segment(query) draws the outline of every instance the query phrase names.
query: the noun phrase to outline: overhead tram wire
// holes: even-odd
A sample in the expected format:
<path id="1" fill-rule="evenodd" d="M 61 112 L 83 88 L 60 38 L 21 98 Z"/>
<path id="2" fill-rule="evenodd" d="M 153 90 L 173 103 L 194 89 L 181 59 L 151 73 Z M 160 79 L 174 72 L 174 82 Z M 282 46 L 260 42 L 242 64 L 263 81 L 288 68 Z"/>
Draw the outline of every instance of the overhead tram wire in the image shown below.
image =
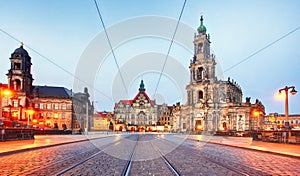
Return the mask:
<path id="1" fill-rule="evenodd" d="M 106 37 L 112 53 L 116 66 L 118 70 L 118 72 L 120 75 L 120 77 L 122 81 L 123 86 L 125 90 L 127 97 L 129 97 L 127 89 L 125 83 L 123 76 L 120 70 L 120 67 L 116 58 L 115 53 L 114 51 L 109 37 L 105 26 L 104 21 L 100 12 L 100 10 L 98 6 L 97 0 L 94 0 L 95 4 L 98 14 L 99 18 L 100 18 L 102 26 L 104 30 Z"/>
<path id="2" fill-rule="evenodd" d="M 83 83 L 88 86 L 93 90 L 99 93 L 111 101 L 114 102 L 112 98 L 108 96 L 104 93 L 88 83 L 75 75 L 58 64 L 56 63 L 51 59 L 41 53 L 33 48 L 26 44 L 26 47 L 35 53 L 39 56 L 52 64 L 65 72 L 77 80 Z M 0 28 L 0 31 L 6 35 L 10 38 L 18 42 L 19 43 L 21 43 L 21 40 L 18 39 L 9 33 L 4 30 Z"/>
<path id="3" fill-rule="evenodd" d="M 259 53 L 273 45 L 283 39 L 300 29 L 300 26 L 296 28 L 282 36 L 274 41 L 270 43 L 264 47 L 256 51 L 244 59 L 235 64 L 228 68 L 223 71 L 223 73 L 227 72 L 232 69 L 236 67 L 244 62 L 248 60 Z"/>
<path id="4" fill-rule="evenodd" d="M 183 14 L 186 3 L 186 0 L 184 0 L 184 1 L 179 17 L 176 25 L 175 30 L 172 37 L 171 42 L 168 49 L 167 54 L 164 61 L 162 69 L 160 73 L 158 81 L 153 95 L 155 96 L 157 92 L 158 87 L 160 83 L 162 75 L 166 65 L 168 58 L 169 55 L 173 44 L 174 43 L 174 39 L 177 32 L 178 28 L 182 15 Z"/>

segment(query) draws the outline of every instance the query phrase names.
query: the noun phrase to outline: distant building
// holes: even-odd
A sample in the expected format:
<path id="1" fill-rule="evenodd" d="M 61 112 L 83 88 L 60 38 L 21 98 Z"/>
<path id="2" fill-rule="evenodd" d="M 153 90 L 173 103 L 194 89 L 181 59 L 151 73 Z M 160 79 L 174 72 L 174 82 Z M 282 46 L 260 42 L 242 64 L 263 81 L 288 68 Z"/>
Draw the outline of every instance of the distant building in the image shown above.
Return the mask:
<path id="1" fill-rule="evenodd" d="M 270 114 L 265 116 L 264 125 L 264 129 L 267 130 L 278 130 L 285 129 L 285 125 L 286 119 L 285 114 L 271 113 Z M 288 118 L 289 124 L 292 130 L 300 130 L 300 114 L 290 114 Z"/>
<path id="2" fill-rule="evenodd" d="M 146 91 L 143 80 L 142 80 L 140 84 L 139 92 L 137 94 L 134 98 L 133 100 L 121 100 L 117 103 L 115 104 L 114 111 L 115 116 L 116 124 L 126 124 L 126 126 L 120 125 L 114 130 L 121 131 L 125 128 L 123 127 L 129 128 L 126 130 L 137 131 L 135 130 L 142 131 L 152 131 L 155 126 L 158 119 L 158 105 L 156 105 L 155 100 L 151 100 L 147 94 Z M 123 129 L 118 129 L 121 128 Z"/>
<path id="3" fill-rule="evenodd" d="M 31 72 L 31 58 L 26 50 L 25 50 L 22 45 L 12 53 L 10 58 L 11 66 L 7 74 L 8 82 L 7 88 L 12 90 L 14 93 L 10 98 L 4 97 L 2 103 L 1 107 L 5 107 L 9 106 L 9 117 L 14 121 L 23 122 L 24 125 L 37 126 L 49 128 L 69 130 L 83 130 L 89 126 L 93 125 L 92 116 L 94 109 L 93 105 L 89 99 L 89 94 L 87 88 L 84 89 L 84 93 L 72 93 L 72 91 L 64 87 L 52 86 L 41 86 L 33 85 L 33 78 Z M 7 107 L 3 109 L 7 111 Z"/>
<path id="4" fill-rule="evenodd" d="M 93 130 L 98 131 L 104 131 L 113 130 L 113 122 L 114 114 L 112 112 L 108 112 L 104 111 L 105 112 L 99 112 L 95 114 L 94 115 L 94 119 Z"/>

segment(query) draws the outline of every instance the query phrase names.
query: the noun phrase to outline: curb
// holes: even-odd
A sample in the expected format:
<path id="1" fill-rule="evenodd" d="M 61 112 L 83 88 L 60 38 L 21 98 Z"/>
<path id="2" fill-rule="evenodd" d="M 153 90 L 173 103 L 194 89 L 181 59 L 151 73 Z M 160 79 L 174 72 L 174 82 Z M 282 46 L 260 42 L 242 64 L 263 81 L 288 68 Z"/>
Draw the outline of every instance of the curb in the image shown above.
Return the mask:
<path id="1" fill-rule="evenodd" d="M 188 140 L 192 140 L 201 142 L 205 142 L 207 143 L 219 145 L 232 147 L 244 149 L 249 150 L 261 152 L 265 153 L 269 153 L 278 155 L 288 157 L 297 158 L 295 159 L 300 159 L 300 156 L 295 155 L 291 154 L 288 154 L 274 151 L 270 151 L 266 150 L 258 149 L 247 147 L 234 145 L 221 143 L 208 141 L 200 140 L 191 138 L 187 138 Z"/>
<path id="2" fill-rule="evenodd" d="M 53 144 L 41 146 L 32 147 L 21 149 L 12 150 L 10 151 L 0 152 L 0 157 L 3 156 L 12 155 L 10 154 L 15 154 L 28 151 L 36 150 L 46 148 L 58 146 L 63 145 L 75 143 L 87 141 L 100 139 L 102 138 L 106 138 L 111 136 L 102 136 L 104 137 L 99 137 L 88 139 L 90 138 L 84 139 L 76 140 L 68 142 L 65 142 Z"/>

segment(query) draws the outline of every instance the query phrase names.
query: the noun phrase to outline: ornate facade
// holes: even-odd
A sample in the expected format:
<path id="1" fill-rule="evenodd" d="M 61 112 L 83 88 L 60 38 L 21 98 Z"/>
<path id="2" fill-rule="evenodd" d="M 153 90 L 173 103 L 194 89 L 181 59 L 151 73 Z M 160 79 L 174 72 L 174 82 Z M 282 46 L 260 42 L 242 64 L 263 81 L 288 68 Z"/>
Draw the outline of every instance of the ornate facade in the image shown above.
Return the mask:
<path id="1" fill-rule="evenodd" d="M 140 84 L 139 92 L 138 93 L 134 98 L 133 100 L 121 100 L 117 103 L 115 104 L 114 111 L 116 122 L 118 124 L 126 124 L 126 128 L 129 128 L 126 130 L 137 131 L 135 130 L 142 131 L 152 131 L 155 126 L 158 119 L 158 105 L 156 105 L 155 101 L 150 99 L 148 95 L 146 94 L 146 90 L 143 81 L 143 79 Z M 121 129 L 114 129 L 119 131 Z M 121 128 L 125 130 L 123 126 Z M 117 125 L 115 126 L 119 126 L 121 125 Z"/>
<path id="2" fill-rule="evenodd" d="M 191 61 L 189 66 L 190 72 L 190 83 L 186 86 L 187 96 L 187 103 L 179 108 L 181 109 L 175 113 L 177 117 L 177 125 L 175 130 L 183 132 L 188 131 L 205 131 L 209 132 L 220 131 L 250 131 L 254 123 L 253 111 L 259 111 L 264 114 L 264 107 L 258 99 L 255 104 L 250 104 L 250 98 L 247 98 L 246 102 L 242 102 L 242 90 L 237 83 L 229 78 L 227 81 L 219 80 L 216 76 L 216 61 L 215 56 L 210 51 L 210 43 L 211 45 L 209 34 L 206 33 L 206 28 L 203 23 L 203 18 L 201 15 L 200 25 L 194 37 L 194 56 Z"/>
<path id="3" fill-rule="evenodd" d="M 72 91 L 64 87 L 50 86 L 33 86 L 33 77 L 31 73 L 31 58 L 26 50 L 24 49 L 23 44 L 13 52 L 10 58 L 11 66 L 7 74 L 8 82 L 7 88 L 13 91 L 13 95 L 10 97 L 3 97 L 2 103 L 1 108 L 4 107 L 4 111 L 10 111 L 5 113 L 7 119 L 10 119 L 14 122 L 21 122 L 25 125 L 47 128 L 64 129 L 78 129 L 82 130 L 88 126 L 91 126 L 93 122 L 91 117 L 93 113 L 93 105 L 89 100 L 88 90 L 85 87 L 84 93 L 72 93 Z M 89 119 L 90 124 L 85 120 Z"/>
<path id="4" fill-rule="evenodd" d="M 242 101 L 242 89 L 235 81 L 230 79 L 224 81 L 217 78 L 216 73 L 216 60 L 210 49 L 210 38 L 203 23 L 203 18 L 201 15 L 200 24 L 194 37 L 194 55 L 189 65 L 190 75 L 190 83 L 186 86 L 187 96 L 187 103 L 183 105 L 177 104 L 172 106 L 162 105 L 156 105 L 154 101 L 149 99 L 145 91 L 143 81 L 141 83 L 139 92 L 133 100 L 122 100 L 115 105 L 115 116 L 118 124 L 123 124 L 134 125 L 146 129 L 153 126 L 154 124 L 162 126 L 165 131 L 167 126 L 169 131 L 180 132 L 204 132 L 208 133 L 223 132 L 243 132 L 260 129 L 262 128 L 264 119 L 265 109 L 262 103 L 257 99 L 253 105 L 250 101 L 250 97 L 247 97 L 245 102 Z"/>

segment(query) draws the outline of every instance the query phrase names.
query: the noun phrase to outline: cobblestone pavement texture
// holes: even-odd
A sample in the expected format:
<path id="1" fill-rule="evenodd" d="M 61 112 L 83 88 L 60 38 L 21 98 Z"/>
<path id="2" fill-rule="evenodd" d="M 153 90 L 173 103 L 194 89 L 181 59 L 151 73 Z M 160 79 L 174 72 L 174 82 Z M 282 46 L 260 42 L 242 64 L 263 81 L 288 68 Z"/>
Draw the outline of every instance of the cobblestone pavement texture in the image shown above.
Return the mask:
<path id="1" fill-rule="evenodd" d="M 166 167 L 158 153 L 153 150 L 153 145 L 157 147 L 160 151 L 175 167 L 179 171 L 181 175 L 241 175 L 245 174 L 252 175 L 299 175 L 300 165 L 300 159 L 283 156 L 238 148 L 218 145 L 200 142 L 193 140 L 183 140 L 170 135 L 140 135 L 138 144 L 132 169 L 137 169 L 130 175 L 169 175 Z M 21 152 L 0 157 L 0 175 L 52 175 L 70 166 L 89 155 L 104 150 L 99 155 L 66 173 L 63 175 L 120 175 L 132 149 L 135 144 L 134 139 L 124 138 L 131 135 L 127 134 L 122 136 L 116 136 L 52 147 Z"/>
<path id="2" fill-rule="evenodd" d="M 155 147 L 158 147 L 153 144 L 154 140 L 154 136 L 152 135 L 141 135 L 139 138 L 138 144 L 136 148 L 135 153 L 133 157 L 133 160 L 130 172 L 130 175 L 138 176 L 141 175 L 167 175 L 169 176 L 174 175 L 164 161 L 159 152 Z"/>

